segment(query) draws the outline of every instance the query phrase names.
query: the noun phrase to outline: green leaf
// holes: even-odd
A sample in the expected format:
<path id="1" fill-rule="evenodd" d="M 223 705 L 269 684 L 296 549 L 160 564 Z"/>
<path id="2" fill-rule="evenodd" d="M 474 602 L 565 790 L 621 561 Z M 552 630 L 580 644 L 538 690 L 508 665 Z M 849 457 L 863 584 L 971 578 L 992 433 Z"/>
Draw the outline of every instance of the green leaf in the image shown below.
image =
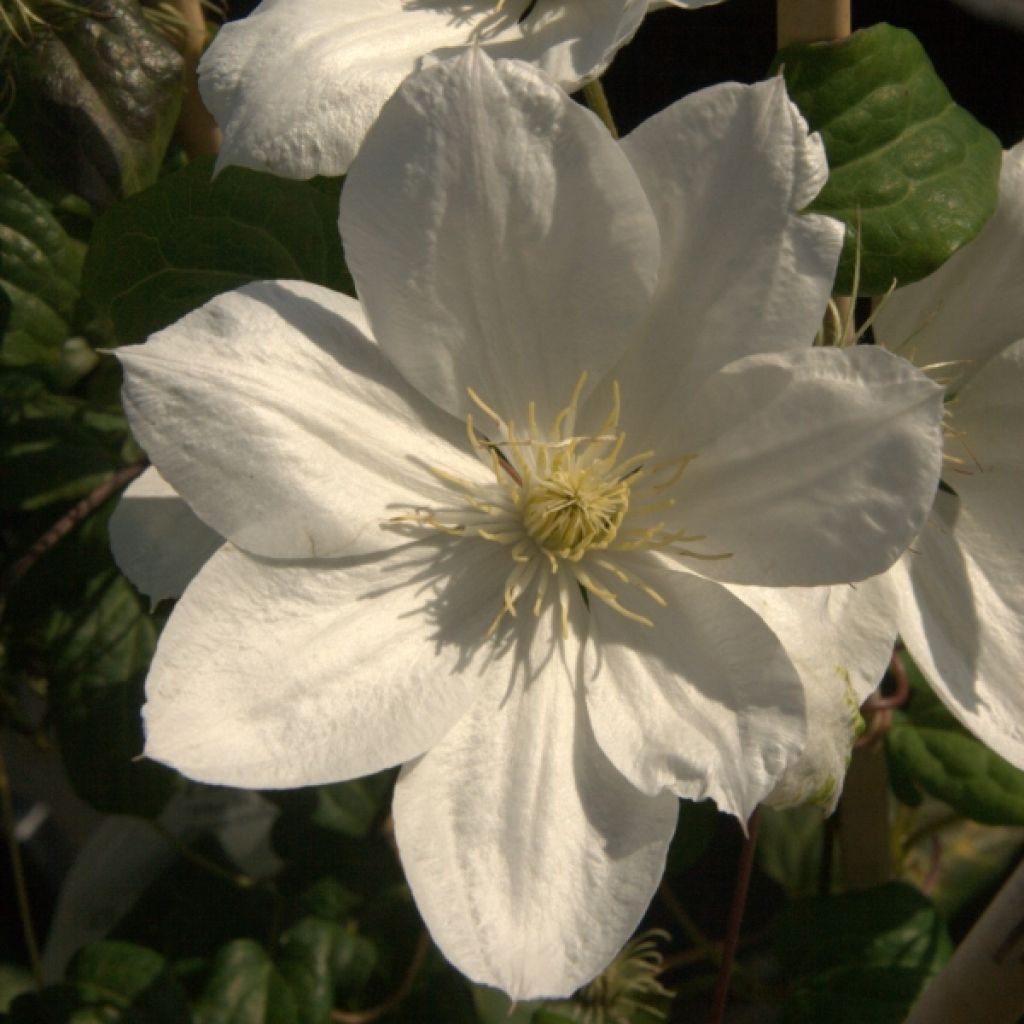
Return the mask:
<path id="1" fill-rule="evenodd" d="M 151 950 L 127 942 L 104 941 L 85 948 L 71 962 L 64 985 L 45 990 L 41 995 L 22 996 L 12 1005 L 11 1024 L 128 1024 L 188 1024 L 191 1020 L 185 995 L 163 957 Z"/>
<path id="2" fill-rule="evenodd" d="M 683 799 L 679 805 L 679 816 L 674 836 L 667 857 L 665 877 L 671 879 L 681 874 L 693 866 L 707 849 L 717 829 L 719 821 L 719 814 L 713 802 L 709 800 L 698 802 Z"/>
<path id="3" fill-rule="evenodd" d="M 0 509 L 30 511 L 56 503 L 73 501 L 89 493 L 122 465 L 120 453 L 128 430 L 123 415 L 89 407 L 83 400 L 51 394 L 38 378 L 16 372 L 0 373 L 0 460 L 4 467 L 4 484 L 0 492 Z"/>
<path id="4" fill-rule="evenodd" d="M 376 951 L 367 940 L 353 931 L 314 917 L 301 920 L 281 936 L 278 955 L 273 959 L 255 942 L 245 939 L 233 941 L 217 955 L 212 976 L 196 1010 L 196 1021 L 201 1024 L 328 1024 L 337 993 L 360 991 L 364 987 L 376 963 Z"/>
<path id="5" fill-rule="evenodd" d="M 328 182 L 293 181 L 241 168 L 228 168 L 213 179 L 213 159 L 194 160 L 187 168 L 164 178 L 147 191 L 108 211 L 97 223 L 83 274 L 83 291 L 99 310 L 111 316 L 119 343 L 138 342 L 218 294 L 258 279 L 301 279 L 354 294 L 352 282 L 345 268 L 337 226 L 340 179 Z"/>
<path id="6" fill-rule="evenodd" d="M 380 814 L 393 783 L 393 773 L 385 772 L 352 781 L 315 787 L 316 803 L 311 819 L 315 825 L 352 838 L 362 839 L 369 835 Z"/>
<path id="7" fill-rule="evenodd" d="M 813 129 L 821 132 L 831 169 L 827 184 L 807 210 L 837 217 L 847 225 L 846 238 L 836 286 L 837 293 L 851 293 L 859 219 L 861 248 L 860 295 L 884 294 L 895 278 L 902 286 L 928 275 L 977 234 L 995 209 L 1001 156 L 999 140 L 954 102 L 918 41 L 910 32 L 880 23 L 838 42 L 803 44 L 779 51 L 772 69 L 782 69 L 789 93 Z"/>
<path id="8" fill-rule="evenodd" d="M 773 930 L 773 941 L 784 975 L 793 985 L 780 1018 L 782 1024 L 818 1024 L 826 1020 L 833 1024 L 900 1024 L 923 985 L 948 960 L 952 946 L 940 917 L 930 902 L 913 887 L 898 882 L 871 889 L 791 903 L 781 914 Z"/>
<path id="9" fill-rule="evenodd" d="M 904 654 L 911 686 L 911 695 L 905 710 L 896 714 L 886 738 L 886 748 L 897 795 L 913 807 L 920 802 L 920 790 L 948 803 L 967 818 L 989 825 L 1024 825 L 1024 772 L 1014 767 L 970 734 L 950 713 L 932 691 L 917 667 Z"/>
<path id="10" fill-rule="evenodd" d="M 89 582 L 81 607 L 55 614 L 50 631 L 50 701 L 61 752 L 71 781 L 79 795 L 106 813 L 133 813 L 150 816 L 158 813 L 177 785 L 177 776 L 154 762 L 136 760 L 142 749 L 143 739 L 140 712 L 145 674 L 156 643 L 157 627 L 134 589 L 112 564 Z"/>
<path id="11" fill-rule="evenodd" d="M 818 891 L 820 883 L 821 859 L 824 840 L 824 815 L 819 807 L 810 804 L 780 810 L 765 805 L 760 809 L 756 853 L 761 869 L 782 886 L 791 895 L 810 895 Z"/>
<path id="12" fill-rule="evenodd" d="M 78 249 L 70 240 L 47 206 L 16 179 L 0 172 L 0 346 L 0 365 L 11 367 L 35 367 L 47 372 L 51 378 L 60 378 L 63 347 L 70 334 L 69 321 L 77 299 L 81 260 Z"/>
<path id="13" fill-rule="evenodd" d="M 67 30 L 42 34 L 16 65 L 17 90 L 10 128 L 27 154 L 55 179 L 97 205 L 104 206 L 144 188 L 156 179 L 179 112 L 182 84 L 182 60 L 172 45 L 148 25 L 137 0 L 76 0 L 91 16 L 77 19 Z"/>
<path id="14" fill-rule="evenodd" d="M 248 939 L 239 939 L 226 946 L 217 956 L 212 977 L 194 1011 L 195 1024 L 296 1024 L 299 1011 L 295 995 L 264 949 L 257 943 Z"/>

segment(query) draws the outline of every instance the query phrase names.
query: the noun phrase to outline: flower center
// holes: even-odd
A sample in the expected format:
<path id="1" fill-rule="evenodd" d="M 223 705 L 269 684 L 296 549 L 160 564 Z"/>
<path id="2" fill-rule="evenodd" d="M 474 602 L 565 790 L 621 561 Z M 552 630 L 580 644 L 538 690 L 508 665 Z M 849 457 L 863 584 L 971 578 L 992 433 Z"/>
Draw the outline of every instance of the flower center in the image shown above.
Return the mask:
<path id="1" fill-rule="evenodd" d="M 592 470 L 573 465 L 571 458 L 566 465 L 553 468 L 548 476 L 522 492 L 520 503 L 526 533 L 541 546 L 559 557 L 578 562 L 589 549 L 607 548 L 615 538 L 628 508 L 629 496 L 629 480 L 608 480 Z"/>
<path id="2" fill-rule="evenodd" d="M 390 521 L 426 526 L 457 536 L 473 536 L 507 547 L 512 563 L 504 582 L 502 606 L 489 631 L 493 634 L 506 614 L 515 617 L 519 600 L 531 590 L 534 615 L 540 615 L 552 590 L 561 609 L 563 631 L 567 632 L 571 593 L 574 585 L 631 619 L 651 626 L 651 619 L 621 604 L 617 591 L 624 584 L 662 606 L 666 601 L 640 576 L 626 553 L 645 550 L 664 550 L 670 554 L 701 559 L 728 558 L 729 554 L 706 554 L 679 545 L 705 539 L 668 526 L 658 517 L 677 503 L 667 492 L 676 486 L 693 454 L 659 463 L 651 450 L 620 458 L 627 436 L 618 430 L 620 407 L 618 385 L 612 384 L 612 407 L 596 434 L 576 434 L 577 410 L 587 377 L 582 374 L 567 405 L 546 430 L 538 424 L 534 403 L 528 405 L 525 431 L 496 413 L 471 388 L 468 395 L 494 425 L 486 435 L 477 429 L 471 414 L 465 423 L 470 444 L 494 474 L 491 484 L 473 483 L 437 469 L 432 471 L 455 491 L 460 501 L 450 507 L 418 510 Z"/>

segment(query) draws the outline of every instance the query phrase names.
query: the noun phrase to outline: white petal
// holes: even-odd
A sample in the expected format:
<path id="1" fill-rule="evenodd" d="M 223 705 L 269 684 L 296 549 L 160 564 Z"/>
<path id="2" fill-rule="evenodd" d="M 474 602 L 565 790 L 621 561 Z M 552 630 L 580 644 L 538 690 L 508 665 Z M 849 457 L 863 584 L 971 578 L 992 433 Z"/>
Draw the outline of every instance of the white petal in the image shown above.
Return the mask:
<path id="1" fill-rule="evenodd" d="M 680 446 L 697 454 L 675 492 L 680 498 L 673 511 L 688 533 L 707 537 L 691 547 L 706 553 L 731 553 L 727 559 L 687 562 L 696 571 L 722 581 L 776 586 L 817 585 L 864 579 L 887 569 L 917 534 L 929 512 L 937 484 L 941 458 L 942 390 L 905 361 L 868 345 L 846 350 L 808 349 L 786 354 L 746 357 L 709 379 L 697 400 L 678 414 L 678 442 L 664 446 L 665 456 Z"/>
<path id="2" fill-rule="evenodd" d="M 1024 460 L 1020 440 L 1024 427 L 1024 340 L 990 361 L 967 385 L 956 399 L 953 424 L 964 440 L 950 439 L 949 450 L 968 458 L 963 472 L 947 474 L 960 499 L 940 492 L 932 518 L 901 563 L 896 578 L 902 585 L 904 602 L 899 626 L 910 652 L 949 707 L 978 737 L 1016 766 L 1024 768 L 1024 689 L 1021 685 L 1020 665 L 1024 646 L 1024 527 L 1020 515 L 1024 504 Z"/>
<path id="3" fill-rule="evenodd" d="M 165 598 L 178 598 L 206 561 L 223 542 L 223 537 L 203 523 L 174 489 L 151 466 L 126 489 L 109 522 L 111 549 L 118 566 L 138 590 L 149 597 L 154 604 Z"/>
<path id="4" fill-rule="evenodd" d="M 787 769 L 765 802 L 777 807 L 814 802 L 830 814 L 838 802 L 859 720 L 858 707 L 877 688 L 891 659 L 897 631 L 896 595 L 887 575 L 858 583 L 826 588 L 776 588 L 729 586 L 729 590 L 760 615 L 775 632 L 800 675 L 807 705 L 807 741 L 799 757 Z"/>
<path id="5" fill-rule="evenodd" d="M 426 467 L 440 467 L 475 480 L 488 475 L 468 449 L 463 426 L 428 403 L 404 382 L 362 330 L 358 305 L 350 298 L 313 285 L 296 282 L 263 282 L 221 295 L 141 345 L 116 350 L 125 368 L 124 402 L 134 433 L 163 475 L 208 525 L 246 550 L 272 557 L 323 557 L 379 551 L 405 541 L 383 523 L 429 497 L 443 497 L 446 493 Z"/>
<path id="6" fill-rule="evenodd" d="M 409 380 L 444 408 L 461 416 L 473 409 L 465 390 L 470 386 L 506 419 L 524 422 L 529 401 L 536 401 L 539 421 L 545 425 L 564 406 L 582 370 L 588 370 L 592 382 L 612 364 L 628 342 L 647 303 L 657 273 L 658 233 L 647 199 L 622 152 L 596 118 L 527 65 L 491 62 L 482 52 L 473 51 L 456 61 L 439 64 L 407 81 L 381 114 L 348 178 L 342 201 L 341 226 L 350 268 L 381 347 Z"/>
<path id="7" fill-rule="evenodd" d="M 200 64 L 200 87 L 203 99 L 225 134 L 217 167 L 240 165 L 298 178 L 344 173 L 385 101 L 406 76 L 428 61 L 446 57 L 478 43 L 496 55 L 535 62 L 570 90 L 599 74 L 638 28 L 647 7 L 643 0 L 588 0 L 586 6 L 562 0 L 537 0 L 530 16 L 518 24 L 529 0 L 510 0 L 501 7 L 481 3 L 475 11 L 441 2 L 412 4 L 405 0 L 265 0 L 249 17 L 222 26 Z"/>
<path id="8" fill-rule="evenodd" d="M 1024 336 L 1024 289 L 1020 288 L 1021 267 L 1024 262 L 1024 142 L 1004 154 L 998 208 L 979 235 L 927 278 L 900 290 L 884 302 L 875 322 L 875 339 L 922 366 L 953 361 L 953 366 L 943 366 L 936 376 L 965 382 L 1004 347 Z"/>
<path id="9" fill-rule="evenodd" d="M 667 418 L 675 412 L 670 393 L 680 388 L 682 402 L 709 374 L 737 358 L 751 353 L 790 350 L 809 346 L 820 326 L 831 289 L 843 239 L 842 225 L 824 216 L 800 214 L 824 184 L 828 170 L 819 136 L 808 134 L 805 122 L 787 97 L 782 77 L 753 86 L 722 84 L 688 96 L 643 123 L 622 142 L 654 206 L 662 241 L 662 265 L 645 345 L 629 351 L 617 375 L 622 387 L 626 422 L 632 422 L 634 410 L 642 410 L 644 423 L 664 407 Z"/>
<path id="10" fill-rule="evenodd" d="M 495 679 L 484 695 L 436 747 L 402 771 L 394 796 L 395 832 L 404 868 L 419 908 L 439 948 L 471 980 L 501 987 L 514 999 L 567 995 L 602 970 L 631 935 L 657 887 L 676 820 L 677 800 L 668 794 L 648 798 L 637 791 L 611 766 L 595 742 L 582 698 L 562 651 L 510 690 L 506 680 Z M 536 642 L 542 650 L 558 642 L 547 631 L 553 620 L 543 619 Z"/>
<path id="11" fill-rule="evenodd" d="M 641 572 L 668 603 L 664 609 L 650 601 L 640 610 L 654 622 L 651 628 L 632 622 L 599 602 L 590 600 L 595 642 L 585 674 L 587 700 L 598 742 L 619 770 L 643 791 L 654 794 L 665 788 L 691 799 L 713 798 L 720 808 L 745 821 L 759 801 L 770 792 L 788 763 L 797 757 L 805 738 L 805 705 L 802 685 L 776 637 L 756 614 L 721 586 L 685 572 L 658 570 L 651 561 Z"/>
<path id="12" fill-rule="evenodd" d="M 162 634 L 147 682 L 146 754 L 200 781 L 257 788 L 288 787 L 336 781 L 370 773 L 414 757 L 438 740 L 478 694 L 482 670 L 509 674 L 507 652 L 484 637 L 500 605 L 500 589 L 508 555 L 493 544 L 449 539 L 440 544 L 418 544 L 379 560 L 286 564 L 257 561 L 227 544 L 214 556 L 182 596 Z"/>

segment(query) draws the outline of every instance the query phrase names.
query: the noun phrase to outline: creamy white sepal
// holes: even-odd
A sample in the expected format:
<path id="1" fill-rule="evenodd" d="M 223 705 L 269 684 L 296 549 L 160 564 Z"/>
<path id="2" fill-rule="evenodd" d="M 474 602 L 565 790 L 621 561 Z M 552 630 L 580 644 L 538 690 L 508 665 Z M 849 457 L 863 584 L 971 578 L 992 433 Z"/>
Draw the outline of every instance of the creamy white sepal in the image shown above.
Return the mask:
<path id="1" fill-rule="evenodd" d="M 341 226 L 349 266 L 380 346 L 408 379 L 443 408 L 460 416 L 475 410 L 465 391 L 470 386 L 505 417 L 523 423 L 529 402 L 535 402 L 539 422 L 546 426 L 564 405 L 581 371 L 589 372 L 591 385 L 612 365 L 634 335 L 657 277 L 658 231 L 647 199 L 622 150 L 595 117 L 528 66 L 492 61 L 478 50 L 455 61 L 439 64 L 406 82 L 381 114 L 347 180 L 341 204 Z"/>
<path id="2" fill-rule="evenodd" d="M 953 423 L 963 440 L 949 438 L 949 452 L 969 458 L 960 471 L 947 474 L 959 497 L 940 492 L 928 524 L 893 573 L 902 590 L 900 629 L 910 653 L 948 706 L 973 733 L 1010 762 L 1024 769 L 1024 688 L 1021 684 L 1020 662 L 1024 646 L 1024 473 L 1024 339 L 997 356 L 967 383 L 956 399 Z"/>
<path id="3" fill-rule="evenodd" d="M 779 78 L 752 87 L 729 83 L 696 92 L 651 117 L 621 142 L 650 198 L 661 233 L 662 257 L 659 282 L 644 343 L 626 353 L 616 373 L 622 386 L 626 422 L 636 407 L 655 430 L 655 416 L 663 407 L 666 419 L 715 370 L 746 354 L 798 349 L 810 344 L 819 328 L 830 292 L 843 240 L 843 227 L 831 218 L 799 212 L 814 198 L 827 179 L 827 163 L 819 136 L 811 135 Z M 639 377 L 644 390 L 632 384 Z"/>
<path id="4" fill-rule="evenodd" d="M 807 706 L 807 740 L 797 759 L 789 766 L 765 801 L 775 807 L 815 802 L 830 814 L 838 802 L 856 733 L 860 724 L 858 708 L 879 685 L 890 661 L 896 637 L 897 619 L 894 589 L 887 574 L 854 584 L 816 588 L 773 588 L 729 586 L 729 590 L 751 608 L 771 627 L 800 675 Z"/>
<path id="5" fill-rule="evenodd" d="M 537 0 L 529 16 L 519 24 L 529 0 L 470 6 L 435 0 L 266 0 L 248 17 L 222 26 L 200 64 L 200 92 L 225 135 L 217 166 L 240 165 L 296 178 L 344 173 L 384 103 L 406 76 L 426 64 L 480 45 L 498 56 L 533 62 L 570 90 L 601 74 L 617 50 L 633 36 L 648 8 L 644 0 L 589 0 L 585 5 L 568 0 Z"/>
<path id="6" fill-rule="evenodd" d="M 512 654 L 484 638 L 497 606 L 508 556 L 489 543 L 443 538 L 437 543 L 418 543 L 376 559 L 286 563 L 257 560 L 227 544 L 212 557 L 178 603 L 161 636 L 147 681 L 145 754 L 199 781 L 256 788 L 276 788 L 328 783 L 368 774 L 415 757 L 437 742 L 479 694 L 482 677 L 512 677 Z"/>
<path id="7" fill-rule="evenodd" d="M 166 598 L 177 598 L 223 541 L 223 537 L 200 520 L 175 490 L 163 478 L 155 468 L 150 467 L 128 486 L 111 516 L 108 527 L 111 549 L 118 567 L 139 591 L 150 598 L 153 605 Z"/>
<path id="8" fill-rule="evenodd" d="M 1024 335 L 1024 290 L 1021 286 L 1021 268 L 1024 263 L 1024 141 L 1004 153 L 997 209 L 978 236 L 925 279 L 900 289 L 884 302 L 873 325 L 877 341 L 922 367 L 944 363 L 934 376 L 950 381 L 952 391 L 971 378 L 991 358 Z"/>
<path id="9" fill-rule="evenodd" d="M 680 499 L 666 518 L 676 517 L 689 533 L 704 537 L 699 550 L 731 555 L 717 560 L 686 562 L 693 570 L 725 582 L 777 586 L 814 586 L 862 579 L 888 569 L 912 540 L 928 515 L 938 481 L 942 454 L 942 389 L 904 360 L 870 346 L 844 350 L 816 348 L 740 359 L 707 380 L 698 397 L 677 412 L 678 440 L 659 445 L 657 451 L 694 451 L 677 492 Z"/>
<path id="10" fill-rule="evenodd" d="M 640 626 L 593 600 L 590 605 L 592 643 L 587 648 L 583 680 L 597 741 L 619 770 L 644 792 L 655 794 L 666 789 L 689 799 L 712 798 L 719 807 L 745 822 L 756 805 L 770 792 L 787 765 L 796 758 L 806 738 L 805 701 L 800 679 L 774 634 L 755 613 L 718 583 L 668 567 L 656 555 L 634 558 L 628 565 L 666 599 L 664 608 L 649 600 L 639 610 L 653 622 L 653 627 Z"/>
<path id="11" fill-rule="evenodd" d="M 654 797 L 641 794 L 617 772 L 595 741 L 576 671 L 576 628 L 563 645 L 554 616 L 534 620 L 535 634 L 515 685 L 493 675 L 475 705 L 434 748 L 402 770 L 394 796 L 395 832 L 403 866 L 421 913 L 441 951 L 470 979 L 502 988 L 514 999 L 566 996 L 601 972 L 632 934 L 659 883 L 677 815 L 677 799 L 667 792 Z"/>
<path id="12" fill-rule="evenodd" d="M 427 467 L 440 467 L 470 480 L 488 480 L 488 473 L 467 449 L 464 425 L 440 411 L 405 382 L 367 334 L 357 301 L 346 296 L 302 282 L 261 282 L 219 296 L 141 345 L 121 348 L 115 352 L 125 368 L 124 403 L 135 436 L 165 478 L 205 523 L 234 543 L 255 554 L 284 558 L 311 558 L 370 553 L 395 546 L 405 539 L 384 527 L 387 520 L 427 501 L 444 501 L 448 494 Z"/>

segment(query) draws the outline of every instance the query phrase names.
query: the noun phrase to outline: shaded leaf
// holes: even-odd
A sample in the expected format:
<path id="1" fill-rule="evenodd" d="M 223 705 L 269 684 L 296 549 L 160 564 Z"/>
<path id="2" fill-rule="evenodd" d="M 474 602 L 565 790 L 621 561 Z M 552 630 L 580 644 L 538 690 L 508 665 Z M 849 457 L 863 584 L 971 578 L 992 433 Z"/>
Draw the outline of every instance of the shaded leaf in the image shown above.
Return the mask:
<path id="1" fill-rule="evenodd" d="M 64 984 L 49 989 L 38 995 L 21 996 L 12 1006 L 10 1019 L 13 1024 L 162 1024 L 189 1024 L 190 1016 L 185 995 L 163 957 L 151 950 L 127 942 L 105 941 L 85 948 L 72 961 Z"/>
<path id="2" fill-rule="evenodd" d="M 778 883 L 791 895 L 811 895 L 818 891 L 820 883 L 821 860 L 825 835 L 825 819 L 820 807 L 809 804 L 780 810 L 766 806 L 760 807 L 756 855 L 761 869 Z"/>
<path id="3" fill-rule="evenodd" d="M 157 814 L 176 787 L 177 775 L 151 761 L 135 761 L 142 749 L 143 739 L 140 713 L 145 675 L 155 646 L 157 627 L 135 590 L 112 564 L 89 582 L 82 606 L 71 611 L 59 610 L 50 624 L 50 700 L 60 749 L 71 781 L 79 795 L 107 813 L 134 813 L 149 816 Z"/>
<path id="4" fill-rule="evenodd" d="M 895 278 L 902 286 L 928 275 L 977 234 L 995 209 L 1001 156 L 999 140 L 952 100 L 917 39 L 908 31 L 880 23 L 837 42 L 804 44 L 779 51 L 772 69 L 782 69 L 790 95 L 814 130 L 821 132 L 831 168 L 827 185 L 807 209 L 839 218 L 848 228 L 836 286 L 837 293 L 851 293 L 859 222 L 861 247 L 860 295 L 884 294 Z"/>
<path id="5" fill-rule="evenodd" d="M 69 321 L 77 299 L 81 260 L 78 248 L 70 240 L 47 206 L 16 179 L 5 173 L 0 173 L 0 338 L 0 365 L 14 367 L 33 367 L 46 371 L 52 379 L 61 378 L 63 348 L 70 334 Z"/>
<path id="6" fill-rule="evenodd" d="M 257 279 L 301 279 L 354 294 L 354 289 L 344 265 L 337 221 L 341 180 L 314 182 L 293 181 L 241 168 L 229 168 L 213 179 L 213 159 L 206 157 L 165 178 L 145 192 L 109 210 L 97 223 L 84 270 L 83 291 L 98 309 L 111 317 L 119 343 L 137 342 L 219 294 Z"/>
<path id="7" fill-rule="evenodd" d="M 92 16 L 77 19 L 72 27 L 40 36 L 16 64 L 17 98 L 9 126 L 28 155 L 63 185 L 102 207 L 142 189 L 155 180 L 176 120 L 181 98 L 182 61 L 174 47 L 148 25 L 137 0 L 77 0 Z"/>
<path id="8" fill-rule="evenodd" d="M 826 1020 L 833 1024 L 900 1024 L 925 982 L 941 968 L 951 954 L 951 943 L 936 909 L 916 889 L 901 883 L 892 883 L 874 889 L 798 901 L 787 906 L 773 928 L 773 941 L 784 975 L 793 985 L 779 1018 L 785 1024 L 818 1024 Z"/>

